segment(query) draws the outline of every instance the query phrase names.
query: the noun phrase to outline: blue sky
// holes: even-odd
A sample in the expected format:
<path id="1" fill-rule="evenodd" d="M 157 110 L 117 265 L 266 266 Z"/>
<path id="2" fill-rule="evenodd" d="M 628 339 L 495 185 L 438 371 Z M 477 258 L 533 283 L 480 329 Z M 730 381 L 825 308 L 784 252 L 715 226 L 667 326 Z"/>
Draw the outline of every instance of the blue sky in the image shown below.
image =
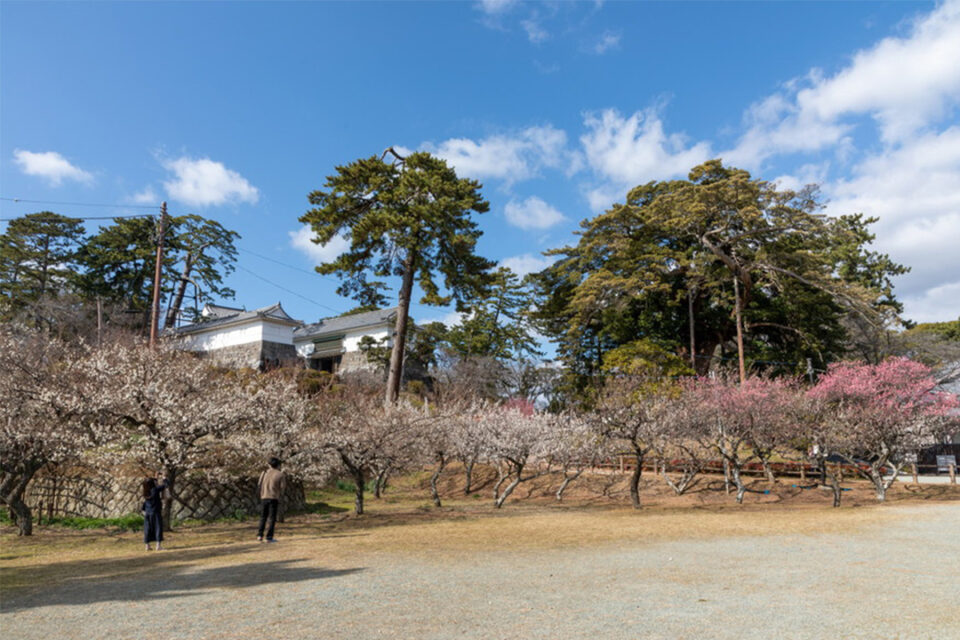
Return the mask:
<path id="1" fill-rule="evenodd" d="M 578 223 L 620 199 L 633 184 L 685 175 L 691 166 L 714 156 L 787 186 L 821 182 L 833 214 L 859 211 L 880 217 L 876 247 L 914 268 L 896 284 L 908 317 L 922 321 L 956 319 L 960 305 L 960 2 L 517 2 L 494 0 L 485 2 L 215 3 L 3 2 L 0 6 L 0 197 L 142 206 L 168 200 L 171 213 L 209 216 L 241 233 L 239 269 L 230 279 L 239 303 L 251 309 L 281 300 L 292 316 L 311 321 L 355 306 L 335 295 L 336 281 L 310 273 L 312 266 L 338 248 L 312 246 L 296 219 L 308 208 L 305 196 L 339 165 L 393 146 L 429 150 L 448 159 L 461 174 L 481 180 L 492 210 L 481 217 L 481 253 L 524 272 L 545 266 L 541 251 L 572 242 Z M 141 210 L 2 202 L 2 219 L 48 208 L 67 215 L 120 215 Z M 418 321 L 450 317 L 447 310 L 414 306 Z"/>

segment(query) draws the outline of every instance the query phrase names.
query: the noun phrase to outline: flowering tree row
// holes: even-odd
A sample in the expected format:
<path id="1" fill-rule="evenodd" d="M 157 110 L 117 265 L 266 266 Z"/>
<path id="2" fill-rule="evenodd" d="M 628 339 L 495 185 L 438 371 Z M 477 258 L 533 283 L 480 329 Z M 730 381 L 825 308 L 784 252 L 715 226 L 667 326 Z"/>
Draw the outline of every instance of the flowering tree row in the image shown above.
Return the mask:
<path id="1" fill-rule="evenodd" d="M 640 507 L 640 478 L 651 459 L 672 463 L 657 470 L 678 494 L 687 490 L 710 461 L 721 461 L 740 502 L 749 488 L 742 475 L 746 465 L 757 462 L 774 481 L 771 459 L 796 459 L 821 463 L 839 504 L 840 478 L 828 461 L 845 460 L 872 482 L 881 501 L 907 454 L 956 427 L 957 397 L 937 392 L 926 367 L 902 358 L 876 365 L 837 364 L 810 390 L 788 381 L 753 378 L 740 385 L 726 378 L 673 381 L 611 379 L 583 411 L 543 413 L 526 401 L 495 402 L 475 396 L 468 387 L 435 389 L 428 398 L 409 397 L 384 407 L 378 385 L 366 385 L 360 380 L 332 389 L 305 391 L 290 374 L 222 371 L 187 353 L 120 342 L 101 347 L 63 343 L 47 335 L 8 327 L 0 329 L 0 500 L 8 506 L 24 536 L 31 533 L 31 514 L 22 497 L 34 474 L 50 465 L 83 462 L 105 470 L 124 465 L 166 475 L 175 501 L 179 479 L 188 472 L 224 477 L 255 474 L 269 455 L 283 458 L 287 471 L 308 481 L 322 482 L 335 473 L 350 475 L 356 488 L 355 511 L 363 513 L 365 488 L 371 480 L 378 492 L 391 472 L 432 468 L 430 488 L 434 504 L 441 505 L 439 478 L 451 460 L 461 461 L 466 472 L 465 492 L 470 493 L 474 465 L 481 463 L 497 470 L 492 502 L 499 509 L 522 483 L 549 473 L 558 478 L 558 500 L 569 484 L 604 458 L 625 452 L 636 459 L 629 482 L 632 504 Z"/>

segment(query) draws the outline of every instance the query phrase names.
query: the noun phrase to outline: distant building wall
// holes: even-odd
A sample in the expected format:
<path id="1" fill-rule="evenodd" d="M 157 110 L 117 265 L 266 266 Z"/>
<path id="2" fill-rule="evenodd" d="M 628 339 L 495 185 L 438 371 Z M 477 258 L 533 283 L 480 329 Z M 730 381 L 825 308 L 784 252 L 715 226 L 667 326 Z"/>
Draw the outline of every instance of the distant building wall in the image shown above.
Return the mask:
<path id="1" fill-rule="evenodd" d="M 258 342 L 263 338 L 262 321 L 257 323 L 239 326 L 222 328 L 218 330 L 183 335 L 180 339 L 183 349 L 193 351 L 209 351 L 215 349 L 219 349 Z"/>
<path id="2" fill-rule="evenodd" d="M 343 342 L 345 351 L 352 352 L 360 350 L 360 342 L 363 337 L 368 336 L 379 342 L 388 339 L 391 332 L 385 328 L 377 328 L 368 330 L 360 330 L 349 332 L 345 335 Z"/>

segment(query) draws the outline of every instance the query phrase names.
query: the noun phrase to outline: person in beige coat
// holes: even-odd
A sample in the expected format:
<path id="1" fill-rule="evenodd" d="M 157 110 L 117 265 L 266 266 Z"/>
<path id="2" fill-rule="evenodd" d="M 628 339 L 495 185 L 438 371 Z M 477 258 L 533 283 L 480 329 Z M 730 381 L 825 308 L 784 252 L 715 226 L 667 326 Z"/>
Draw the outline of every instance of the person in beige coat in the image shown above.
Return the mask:
<path id="1" fill-rule="evenodd" d="M 258 490 L 261 503 L 261 517 L 257 537 L 258 542 L 264 542 L 264 532 L 266 528 L 266 542 L 270 543 L 274 542 L 274 532 L 280 500 L 284 494 L 285 484 L 285 474 L 280 470 L 281 462 L 277 457 L 271 457 L 268 463 L 268 468 L 261 473 L 258 484 Z"/>

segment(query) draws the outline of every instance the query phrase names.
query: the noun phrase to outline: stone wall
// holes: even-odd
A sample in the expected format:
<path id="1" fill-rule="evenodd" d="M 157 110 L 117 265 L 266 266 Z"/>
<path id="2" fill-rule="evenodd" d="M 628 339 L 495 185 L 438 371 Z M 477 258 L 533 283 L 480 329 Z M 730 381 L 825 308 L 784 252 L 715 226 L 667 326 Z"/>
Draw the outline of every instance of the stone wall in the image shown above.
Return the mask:
<path id="1" fill-rule="evenodd" d="M 258 341 L 245 344 L 236 345 L 205 351 L 194 352 L 201 357 L 207 359 L 221 366 L 234 369 L 249 368 L 254 369 L 273 368 L 293 364 L 297 364 L 301 361 L 293 345 Z"/>
<path id="2" fill-rule="evenodd" d="M 45 517 L 61 517 L 72 516 L 102 518 L 113 518 L 140 512 L 142 503 L 141 490 L 142 477 L 116 477 L 79 470 L 69 474 L 37 476 L 29 485 L 25 497 L 26 504 L 37 514 Z M 192 519 L 211 520 L 243 514 L 254 515 L 259 513 L 260 502 L 256 492 L 257 478 L 242 478 L 226 483 L 214 482 L 205 478 L 178 478 L 176 488 L 179 499 L 173 500 L 172 513 L 174 520 Z M 284 512 L 305 509 L 305 492 L 302 483 L 288 479 L 285 499 L 281 502 Z"/>

